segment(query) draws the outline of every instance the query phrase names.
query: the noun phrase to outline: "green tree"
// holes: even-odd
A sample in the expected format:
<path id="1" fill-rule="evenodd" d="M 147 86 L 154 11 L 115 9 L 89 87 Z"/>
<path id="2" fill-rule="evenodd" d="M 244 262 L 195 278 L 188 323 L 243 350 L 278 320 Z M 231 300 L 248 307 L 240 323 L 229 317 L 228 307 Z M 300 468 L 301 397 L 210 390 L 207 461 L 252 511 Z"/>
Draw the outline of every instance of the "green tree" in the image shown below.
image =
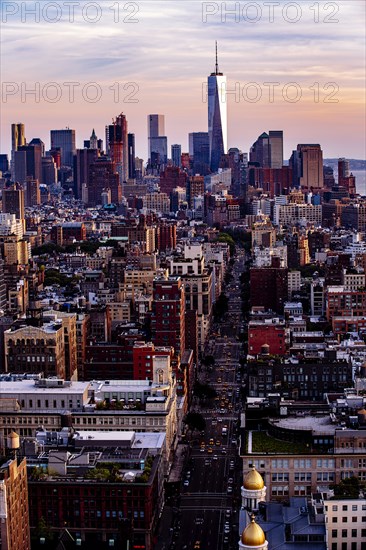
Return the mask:
<path id="1" fill-rule="evenodd" d="M 331 487 L 334 491 L 335 497 L 344 498 L 359 498 L 360 492 L 360 483 L 358 478 L 353 476 L 354 477 L 346 478 L 338 484 L 331 485 Z"/>
<path id="2" fill-rule="evenodd" d="M 195 431 L 195 430 L 199 431 L 203 431 L 204 430 L 206 426 L 206 422 L 202 414 L 194 412 L 188 412 L 183 421 L 185 425 L 186 424 L 190 430 Z"/>

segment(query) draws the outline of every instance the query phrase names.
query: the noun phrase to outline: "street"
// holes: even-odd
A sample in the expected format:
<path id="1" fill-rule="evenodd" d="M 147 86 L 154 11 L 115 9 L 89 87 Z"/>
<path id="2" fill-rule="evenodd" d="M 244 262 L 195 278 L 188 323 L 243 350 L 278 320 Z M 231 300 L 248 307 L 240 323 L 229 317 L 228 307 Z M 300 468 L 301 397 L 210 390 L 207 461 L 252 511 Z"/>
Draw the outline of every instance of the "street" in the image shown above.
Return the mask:
<path id="1" fill-rule="evenodd" d="M 242 484 L 241 462 L 238 457 L 238 421 L 240 413 L 241 379 L 239 362 L 242 346 L 239 340 L 242 320 L 239 278 L 244 268 L 245 252 L 239 248 L 232 270 L 232 278 L 224 290 L 228 298 L 228 311 L 220 321 L 212 324 L 210 335 L 206 345 L 205 356 L 212 355 L 215 361 L 213 366 L 200 366 L 198 373 L 198 380 L 216 389 L 217 397 L 203 404 L 195 397 L 191 410 L 202 414 L 206 422 L 205 431 L 200 434 L 195 432 L 188 437 L 189 451 L 182 473 L 181 494 L 173 510 L 172 518 L 171 540 L 164 542 L 166 549 L 182 550 L 195 549 L 207 550 L 236 549 L 239 537 L 238 528 L 238 513 L 241 503 L 240 489 Z"/>

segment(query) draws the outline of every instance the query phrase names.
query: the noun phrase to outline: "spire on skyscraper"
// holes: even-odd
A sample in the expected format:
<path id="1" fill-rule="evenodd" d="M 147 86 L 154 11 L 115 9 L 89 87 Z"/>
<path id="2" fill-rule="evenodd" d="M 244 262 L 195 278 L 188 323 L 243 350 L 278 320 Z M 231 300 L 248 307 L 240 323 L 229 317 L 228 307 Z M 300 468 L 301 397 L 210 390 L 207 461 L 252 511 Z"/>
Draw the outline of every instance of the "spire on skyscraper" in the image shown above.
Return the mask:
<path id="1" fill-rule="evenodd" d="M 217 41 L 215 41 L 216 58 L 215 70 L 216 76 L 218 73 L 218 56 L 217 45 Z"/>

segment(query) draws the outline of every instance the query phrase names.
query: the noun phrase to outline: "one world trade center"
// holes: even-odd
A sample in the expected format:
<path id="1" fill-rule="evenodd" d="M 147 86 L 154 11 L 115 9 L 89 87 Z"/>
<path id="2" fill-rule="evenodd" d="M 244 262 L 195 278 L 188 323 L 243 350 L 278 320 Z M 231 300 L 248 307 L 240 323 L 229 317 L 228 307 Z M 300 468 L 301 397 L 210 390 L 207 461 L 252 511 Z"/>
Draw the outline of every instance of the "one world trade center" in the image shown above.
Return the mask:
<path id="1" fill-rule="evenodd" d="M 217 172 L 220 164 L 221 156 L 227 152 L 227 114 L 226 91 L 226 77 L 219 71 L 217 53 L 217 42 L 216 44 L 216 57 L 215 72 L 208 77 L 208 125 L 209 143 L 210 167 L 212 172 Z"/>

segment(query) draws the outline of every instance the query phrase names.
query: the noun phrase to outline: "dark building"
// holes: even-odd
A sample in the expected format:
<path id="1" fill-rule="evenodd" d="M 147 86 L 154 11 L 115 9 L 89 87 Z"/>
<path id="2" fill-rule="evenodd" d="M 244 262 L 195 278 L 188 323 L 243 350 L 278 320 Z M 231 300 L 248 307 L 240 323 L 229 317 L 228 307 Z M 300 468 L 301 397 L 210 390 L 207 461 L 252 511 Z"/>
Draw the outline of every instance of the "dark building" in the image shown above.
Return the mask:
<path id="1" fill-rule="evenodd" d="M 204 187 L 204 177 L 196 175 L 188 178 L 186 194 L 187 201 L 190 208 L 193 208 L 193 201 L 194 197 L 202 196 L 203 198 L 205 192 Z"/>
<path id="2" fill-rule="evenodd" d="M 38 179 L 41 184 L 42 182 L 42 145 L 38 143 L 31 145 L 20 146 L 17 151 L 25 153 L 26 169 L 26 177 L 34 179 Z M 24 184 L 24 181 L 19 182 Z"/>
<path id="3" fill-rule="evenodd" d="M 67 128 L 60 130 L 51 130 L 50 134 L 51 150 L 59 149 L 61 154 L 61 165 L 71 167 L 73 166 L 73 157 L 76 151 L 75 138 L 75 130 Z"/>
<path id="4" fill-rule="evenodd" d="M 342 209 L 341 220 L 342 226 L 349 228 L 354 229 L 359 232 L 366 232 L 366 203 L 356 203 L 352 204 L 344 205 Z"/>
<path id="5" fill-rule="evenodd" d="M 9 171 L 9 164 L 8 155 L 6 154 L 0 154 L 0 172 L 4 173 L 3 174 Z"/>
<path id="6" fill-rule="evenodd" d="M 256 268 L 250 268 L 250 302 L 252 307 L 258 306 L 262 306 L 267 310 L 271 310 L 277 313 L 283 313 L 284 302 L 287 300 L 288 291 L 287 274 L 289 269 L 279 267 L 279 258 L 272 258 L 272 267 Z M 276 262 L 278 259 L 278 265 Z"/>
<path id="7" fill-rule="evenodd" d="M 40 205 L 41 201 L 40 190 L 40 184 L 37 179 L 27 178 L 26 184 L 25 199 L 25 206 L 30 207 Z"/>
<path id="8" fill-rule="evenodd" d="M 101 196 L 102 192 L 107 189 L 110 189 L 111 193 L 111 199 L 113 203 L 118 204 L 122 201 L 122 190 L 119 175 L 116 171 L 114 163 L 104 157 L 103 157 L 90 164 L 89 173 L 89 184 L 87 189 L 88 199 L 88 205 L 92 207 L 102 203 Z"/>
<path id="9" fill-rule="evenodd" d="M 15 214 L 17 219 L 24 219 L 24 191 L 22 187 L 16 184 L 2 191 L 2 212 L 4 213 Z"/>
<path id="10" fill-rule="evenodd" d="M 114 164 L 114 167 L 119 176 L 119 181 L 122 186 L 123 182 L 127 181 L 129 172 L 128 165 L 129 154 L 128 139 L 127 120 L 125 115 L 122 112 L 113 122 L 113 124 L 108 126 L 108 149 L 110 158 Z M 112 201 L 118 203 L 121 201 Z"/>
<path id="11" fill-rule="evenodd" d="M 270 149 L 269 136 L 267 133 L 263 132 L 252 146 L 250 150 L 250 155 L 249 159 L 251 163 L 252 162 L 258 163 L 258 167 L 271 167 L 270 154 Z"/>
<path id="12" fill-rule="evenodd" d="M 254 361 L 249 363 L 248 368 L 249 396 L 264 397 L 273 392 L 280 392 L 283 397 L 294 399 L 309 401 L 323 400 L 325 393 L 341 392 L 346 388 L 352 386 L 352 364 L 347 362 L 327 357 L 327 352 L 324 358 L 301 360 L 295 365 L 290 363 L 284 363 L 266 362 L 263 355 L 261 364 Z"/>
<path id="13" fill-rule="evenodd" d="M 173 347 L 176 354 L 181 356 L 185 349 L 185 298 L 183 285 L 180 277 L 169 277 L 168 279 L 158 278 L 154 279 L 153 284 L 153 298 L 152 329 L 153 343 L 158 346 Z"/>
<path id="14" fill-rule="evenodd" d="M 209 136 L 208 132 L 194 132 L 189 134 L 189 154 L 191 158 L 192 169 L 193 175 L 199 175 L 204 176 L 210 173 L 210 167 Z"/>
<path id="15" fill-rule="evenodd" d="M 76 198 L 80 199 L 84 198 L 83 197 L 82 191 L 85 184 L 88 190 L 89 184 L 90 167 L 99 156 L 99 151 L 96 149 L 85 148 L 83 149 L 77 149 L 76 154 L 73 161 L 74 173 L 74 186 L 75 194 Z"/>
<path id="16" fill-rule="evenodd" d="M 180 167 L 181 167 L 181 145 L 177 144 L 173 144 L 172 146 L 171 144 L 171 157 L 173 166 Z"/>
<path id="17" fill-rule="evenodd" d="M 135 179 L 136 177 L 136 172 L 135 151 L 135 134 L 132 133 L 128 133 L 128 178 L 131 179 Z"/>

